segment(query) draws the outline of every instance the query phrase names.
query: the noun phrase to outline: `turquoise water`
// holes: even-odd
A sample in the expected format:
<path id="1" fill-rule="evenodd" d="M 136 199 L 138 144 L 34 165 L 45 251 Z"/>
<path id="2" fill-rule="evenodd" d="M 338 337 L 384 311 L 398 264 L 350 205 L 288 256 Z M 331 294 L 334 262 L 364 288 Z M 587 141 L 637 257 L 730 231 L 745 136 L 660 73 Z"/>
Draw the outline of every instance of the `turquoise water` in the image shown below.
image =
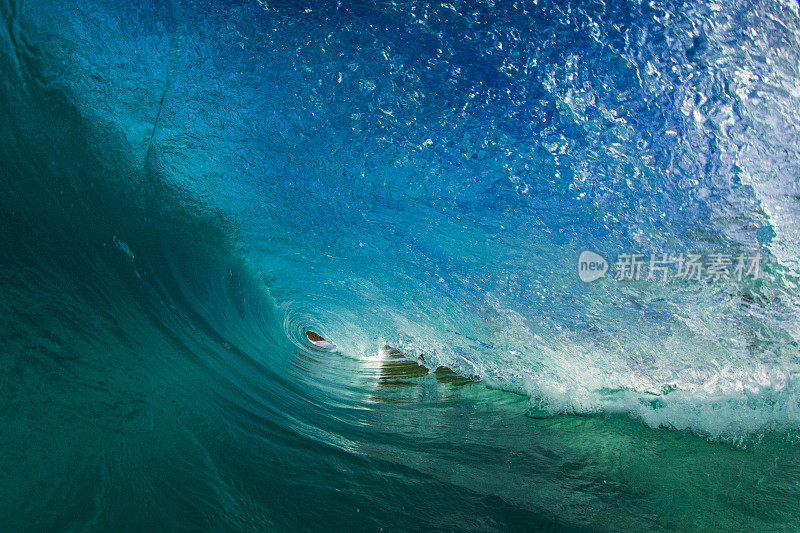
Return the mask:
<path id="1" fill-rule="evenodd" d="M 80 2 L 0 0 L 0 218 L 0 467 L 0 529 L 11 531 L 524 530 L 794 530 L 800 527 L 799 234 L 800 20 L 797 2 L 489 2 L 420 3 L 164 2 L 130 6 L 99 0 Z M 622 254 L 763 256 L 760 274 L 709 279 L 615 279 L 613 273 L 587 284 L 579 276 L 578 257 L 588 249 L 612 263 Z M 306 339 L 313 330 L 336 344 L 321 350 Z"/>

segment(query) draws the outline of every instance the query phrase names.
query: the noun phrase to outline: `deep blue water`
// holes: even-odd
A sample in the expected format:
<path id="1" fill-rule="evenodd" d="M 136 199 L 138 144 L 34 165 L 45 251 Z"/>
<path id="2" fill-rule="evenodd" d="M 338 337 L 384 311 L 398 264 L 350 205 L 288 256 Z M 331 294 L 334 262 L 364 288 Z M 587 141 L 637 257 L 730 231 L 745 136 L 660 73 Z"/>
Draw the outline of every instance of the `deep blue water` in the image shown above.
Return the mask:
<path id="1" fill-rule="evenodd" d="M 795 1 L 653 1 L 313 2 L 159 2 L 127 5 L 108 1 L 0 0 L 0 336 L 0 529 L 12 531 L 513 530 L 793 530 L 800 527 L 800 230 L 800 15 Z M 588 284 L 580 278 L 579 257 L 589 250 L 607 261 L 607 275 Z M 618 259 L 641 253 L 643 275 L 625 280 Z M 704 275 L 678 277 L 682 259 L 699 255 Z M 334 349 L 320 349 L 305 338 L 310 329 L 336 344 Z M 666 259 L 668 276 L 650 274 L 650 260 Z M 727 258 L 724 275 L 714 276 L 713 257 Z"/>

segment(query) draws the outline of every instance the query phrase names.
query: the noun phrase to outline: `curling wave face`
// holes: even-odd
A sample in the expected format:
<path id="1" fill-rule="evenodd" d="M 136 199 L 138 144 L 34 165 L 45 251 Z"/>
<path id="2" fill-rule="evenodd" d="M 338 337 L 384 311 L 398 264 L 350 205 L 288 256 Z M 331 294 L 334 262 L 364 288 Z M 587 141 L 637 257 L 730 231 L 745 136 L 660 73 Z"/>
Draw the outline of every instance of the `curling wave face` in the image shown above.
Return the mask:
<path id="1" fill-rule="evenodd" d="M 2 178 L 0 408 L 7 431 L 1 460 L 8 473 L 0 513 L 12 527 L 297 529 L 322 520 L 342 529 L 356 519 L 369 526 L 492 529 L 508 522 L 541 527 L 715 527 L 796 523 L 798 399 L 798 170 L 800 27 L 796 2 L 670 3 L 532 3 L 347 5 L 334 3 L 251 2 L 213 5 L 176 0 L 136 9 L 100 0 L 80 3 L 0 1 Z M 610 259 L 619 254 L 757 253 L 765 259 L 764 277 L 713 281 L 579 280 L 576 259 L 586 249 Z M 334 343 L 335 350 L 310 342 L 309 330 Z M 739 481 L 721 497 L 719 487 L 731 479 Z M 454 512 L 441 515 L 445 497 Z"/>

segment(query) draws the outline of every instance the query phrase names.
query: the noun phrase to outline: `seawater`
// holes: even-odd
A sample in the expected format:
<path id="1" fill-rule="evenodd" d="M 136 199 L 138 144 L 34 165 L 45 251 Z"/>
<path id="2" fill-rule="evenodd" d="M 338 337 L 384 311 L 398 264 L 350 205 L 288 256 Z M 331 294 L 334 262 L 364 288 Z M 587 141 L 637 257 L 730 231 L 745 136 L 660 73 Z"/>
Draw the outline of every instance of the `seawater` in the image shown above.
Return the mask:
<path id="1" fill-rule="evenodd" d="M 798 338 L 800 119 L 800 18 L 796 1 L 662 2 L 198 2 L 180 0 L 134 5 L 105 1 L 0 0 L 0 281 L 0 525 L 8 531 L 279 530 L 793 530 L 800 526 Z M 609 263 L 629 253 L 649 258 L 728 255 L 764 258 L 759 274 L 713 279 L 615 279 L 612 270 L 588 284 L 579 277 L 578 257 L 588 250 Z M 323 350 L 306 339 L 310 329 L 336 344 Z"/>

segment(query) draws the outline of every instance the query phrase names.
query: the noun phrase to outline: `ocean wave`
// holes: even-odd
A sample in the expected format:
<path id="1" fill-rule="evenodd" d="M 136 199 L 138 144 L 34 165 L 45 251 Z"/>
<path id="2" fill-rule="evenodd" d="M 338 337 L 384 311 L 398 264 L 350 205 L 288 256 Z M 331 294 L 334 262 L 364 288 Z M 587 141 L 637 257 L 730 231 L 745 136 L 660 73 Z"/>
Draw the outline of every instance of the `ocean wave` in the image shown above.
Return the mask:
<path id="1" fill-rule="evenodd" d="M 498 529 L 511 512 L 518 522 L 549 527 L 607 527 L 616 512 L 625 526 L 657 525 L 657 512 L 604 508 L 597 522 L 574 509 L 554 512 L 558 495 L 585 492 L 595 510 L 608 478 L 624 494 L 622 457 L 633 441 L 647 444 L 635 472 L 666 479 L 678 459 L 683 473 L 704 469 L 712 448 L 725 460 L 714 477 L 744 476 L 743 484 L 763 490 L 737 466 L 736 453 L 756 449 L 753 465 L 769 465 L 771 449 L 784 450 L 789 466 L 775 478 L 791 477 L 800 417 L 798 398 L 797 246 L 798 14 L 795 2 L 598 3 L 308 4 L 273 2 L 206 4 L 178 0 L 133 8 L 99 0 L 81 4 L 1 0 L 0 107 L 2 330 L 0 409 L 11 427 L 2 464 L 18 464 L 9 479 L 26 481 L 0 515 L 15 516 L 10 507 L 32 505 L 35 529 L 78 523 L 87 529 L 134 524 L 192 529 L 289 529 L 302 526 L 302 514 L 344 526 L 358 513 L 367 525 L 397 525 L 421 516 L 427 526 L 450 529 L 431 494 L 460 489 L 458 504 L 480 514 L 467 529 Z M 764 257 L 763 275 L 738 279 L 579 279 L 578 256 L 588 250 L 607 260 L 634 252 L 650 258 L 693 254 Z M 783 489 L 775 510 L 729 518 L 762 526 L 791 516 L 797 490 Z M 63 486 L 37 487 L 34 462 L 22 459 L 27 442 Z M 652 491 L 659 502 L 677 489 L 666 482 Z M 599 452 L 597 474 L 577 467 Z M 330 340 L 332 347 L 313 343 L 308 331 Z M 147 500 L 150 493 L 169 496 L 163 506 Z M 698 488 L 707 504 L 728 508 Z M 553 490 L 537 493 L 532 478 Z"/>

